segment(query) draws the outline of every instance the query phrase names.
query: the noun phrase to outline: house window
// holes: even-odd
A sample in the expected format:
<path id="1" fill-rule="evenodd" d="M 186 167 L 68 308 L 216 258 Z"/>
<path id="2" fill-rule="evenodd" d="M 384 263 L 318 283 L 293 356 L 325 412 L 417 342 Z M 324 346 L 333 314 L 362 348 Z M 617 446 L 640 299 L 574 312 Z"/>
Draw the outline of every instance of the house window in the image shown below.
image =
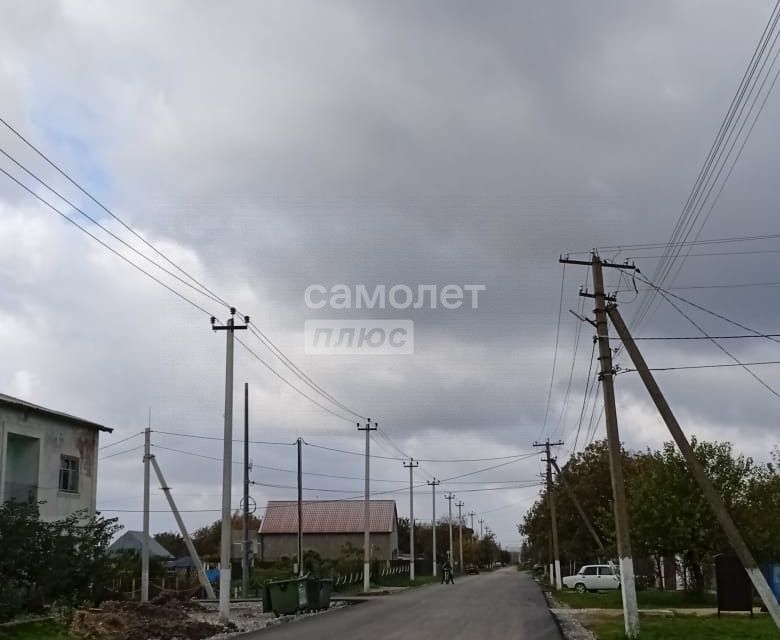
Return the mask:
<path id="1" fill-rule="evenodd" d="M 59 487 L 60 491 L 74 493 L 78 493 L 79 477 L 79 459 L 74 457 L 66 456 L 61 456 L 61 464 L 59 476 Z"/>

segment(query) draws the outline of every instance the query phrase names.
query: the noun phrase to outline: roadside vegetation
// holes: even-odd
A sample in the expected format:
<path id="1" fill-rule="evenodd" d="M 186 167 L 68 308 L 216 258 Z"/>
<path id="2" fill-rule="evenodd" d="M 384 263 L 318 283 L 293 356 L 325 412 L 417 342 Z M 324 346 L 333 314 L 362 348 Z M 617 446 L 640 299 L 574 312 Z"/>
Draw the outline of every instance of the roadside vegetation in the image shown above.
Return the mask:
<path id="1" fill-rule="evenodd" d="M 641 616 L 641 640 L 776 640 L 778 636 L 777 628 L 767 614 L 754 617 L 735 615 L 724 615 L 720 618 L 709 616 L 705 617 L 686 615 L 660 616 Z M 596 636 L 598 640 L 625 640 L 623 616 L 608 618 L 595 618 L 584 620 L 585 624 Z"/>
<path id="2" fill-rule="evenodd" d="M 0 626 L 0 640 L 82 640 L 81 638 L 70 633 L 64 623 L 51 620 L 47 620 L 18 624 Z"/>
<path id="3" fill-rule="evenodd" d="M 650 589 L 637 592 L 638 605 L 642 609 L 675 609 L 698 608 L 710 608 L 715 606 L 715 598 L 710 594 L 697 595 L 691 592 L 681 591 L 667 591 Z M 554 592 L 553 597 L 560 602 L 573 608 L 582 609 L 622 609 L 622 594 L 618 591 L 606 591 L 595 593 L 578 593 L 572 590 L 563 590 Z"/>
<path id="4" fill-rule="evenodd" d="M 89 519 L 82 513 L 76 513 L 66 519 L 46 523 L 40 519 L 37 504 L 11 502 L 0 505 L 0 548 L 13 551 L 0 554 L 0 623 L 20 614 L 40 614 L 52 608 L 66 608 L 84 604 L 97 604 L 104 598 L 117 570 L 114 559 L 106 552 L 112 538 L 119 529 L 115 519 L 108 519 L 98 516 Z"/>
<path id="5" fill-rule="evenodd" d="M 673 443 L 668 442 L 660 450 L 622 451 L 632 547 L 638 584 L 642 588 L 658 583 L 660 576 L 667 575 L 667 585 L 679 576 L 685 588 L 699 601 L 712 586 L 712 566 L 714 555 L 730 552 L 730 546 L 703 495 Z M 694 438 L 692 442 L 697 457 L 718 490 L 758 563 L 776 561 L 780 556 L 780 477 L 777 466 L 780 454 L 776 448 L 762 463 L 734 453 L 731 443 L 698 441 Z M 616 557 L 612 495 L 606 441 L 599 441 L 590 445 L 570 459 L 561 469 L 607 549 L 607 558 L 599 550 L 556 477 L 553 488 L 558 508 L 558 527 L 561 561 L 565 576 L 574 568 Z M 527 541 L 522 555 L 532 564 L 546 565 L 550 562 L 548 546 L 550 523 L 546 489 L 525 516 L 521 530 Z"/>

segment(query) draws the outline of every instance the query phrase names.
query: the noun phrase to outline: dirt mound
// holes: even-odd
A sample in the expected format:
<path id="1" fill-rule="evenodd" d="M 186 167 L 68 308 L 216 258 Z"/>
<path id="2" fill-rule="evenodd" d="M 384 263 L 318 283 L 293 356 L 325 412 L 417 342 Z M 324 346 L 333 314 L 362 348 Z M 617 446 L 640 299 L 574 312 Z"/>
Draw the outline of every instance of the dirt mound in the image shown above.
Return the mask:
<path id="1" fill-rule="evenodd" d="M 201 640 L 229 629 L 192 618 L 187 614 L 187 604 L 179 601 L 163 604 L 114 601 L 105 601 L 99 608 L 75 611 L 71 627 L 72 631 L 92 640 Z"/>

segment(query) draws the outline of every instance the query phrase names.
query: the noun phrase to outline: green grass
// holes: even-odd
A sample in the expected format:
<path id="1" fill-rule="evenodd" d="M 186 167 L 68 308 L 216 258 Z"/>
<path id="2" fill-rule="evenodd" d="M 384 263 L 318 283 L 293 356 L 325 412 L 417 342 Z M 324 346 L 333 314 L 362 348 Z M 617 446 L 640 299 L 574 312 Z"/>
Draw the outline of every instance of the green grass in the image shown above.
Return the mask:
<path id="1" fill-rule="evenodd" d="M 780 635 L 769 615 L 761 615 L 751 619 L 749 616 L 724 616 L 720 618 L 713 616 L 704 617 L 686 615 L 664 616 L 641 616 L 641 640 L 776 640 Z M 598 640 L 624 640 L 625 636 L 622 616 L 611 619 L 602 619 L 586 622 L 586 626 L 595 633 Z"/>
<path id="2" fill-rule="evenodd" d="M 715 601 L 713 596 L 704 595 L 699 599 L 684 591 L 673 591 L 645 590 L 637 592 L 638 603 L 640 608 L 649 609 L 696 608 L 715 607 Z M 580 594 L 572 590 L 563 590 L 553 593 L 554 598 L 563 603 L 567 604 L 573 608 L 598 608 L 617 609 L 622 608 L 622 598 L 619 590 Z"/>
<path id="3" fill-rule="evenodd" d="M 69 633 L 64 625 L 58 622 L 52 621 L 40 621 L 4 626 L 0 626 L 0 640 L 78 640 L 79 637 Z"/>

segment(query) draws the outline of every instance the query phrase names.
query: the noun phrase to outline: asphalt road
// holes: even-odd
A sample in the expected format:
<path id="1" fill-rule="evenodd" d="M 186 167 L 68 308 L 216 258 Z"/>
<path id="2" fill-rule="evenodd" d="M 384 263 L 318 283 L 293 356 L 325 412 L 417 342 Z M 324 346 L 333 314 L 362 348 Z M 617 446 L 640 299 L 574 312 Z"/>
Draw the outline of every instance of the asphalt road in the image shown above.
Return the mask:
<path id="1" fill-rule="evenodd" d="M 475 640 L 562 640 L 559 632 L 549 612 L 539 586 L 530 578 L 512 567 L 474 576 L 460 577 L 454 585 L 430 585 L 387 596 L 378 596 L 367 602 L 346 607 L 242 636 L 241 640 L 307 640 L 311 639 L 364 640 L 422 640 L 426 639 Z"/>

